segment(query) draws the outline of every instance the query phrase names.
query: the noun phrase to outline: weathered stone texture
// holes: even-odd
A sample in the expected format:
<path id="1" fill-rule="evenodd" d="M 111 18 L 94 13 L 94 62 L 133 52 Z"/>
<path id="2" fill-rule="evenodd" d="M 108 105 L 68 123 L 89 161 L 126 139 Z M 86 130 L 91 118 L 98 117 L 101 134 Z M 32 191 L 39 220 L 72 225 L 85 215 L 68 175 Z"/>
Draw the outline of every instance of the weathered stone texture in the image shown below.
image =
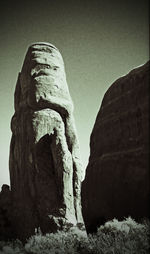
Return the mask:
<path id="1" fill-rule="evenodd" d="M 83 183 L 82 190 L 82 197 L 83 215 L 87 230 L 91 232 L 96 230 L 97 226 L 107 220 L 115 218 L 122 219 L 127 216 L 131 216 L 139 221 L 142 217 L 148 217 L 150 212 L 149 201 L 150 189 L 149 180 L 150 182 L 149 167 L 149 81 L 149 63 L 132 70 L 128 75 L 122 77 L 112 84 L 105 95 L 91 135 L 90 146 L 91 149 L 89 161 L 86 172 L 86 177 Z"/>
<path id="2" fill-rule="evenodd" d="M 16 235 L 22 238 L 27 237 L 34 233 L 35 228 L 40 227 L 43 232 L 55 232 L 69 226 L 83 225 L 83 221 L 81 211 L 81 205 L 80 194 L 82 175 L 83 173 L 79 153 L 79 145 L 76 132 L 73 115 L 73 104 L 69 92 L 66 79 L 63 60 L 61 55 L 54 45 L 43 43 L 37 43 L 29 46 L 22 69 L 17 82 L 15 94 L 15 113 L 11 121 L 12 137 L 10 151 L 10 173 L 13 202 L 14 216 L 13 221 Z M 24 229 L 21 228 L 24 224 Z"/>

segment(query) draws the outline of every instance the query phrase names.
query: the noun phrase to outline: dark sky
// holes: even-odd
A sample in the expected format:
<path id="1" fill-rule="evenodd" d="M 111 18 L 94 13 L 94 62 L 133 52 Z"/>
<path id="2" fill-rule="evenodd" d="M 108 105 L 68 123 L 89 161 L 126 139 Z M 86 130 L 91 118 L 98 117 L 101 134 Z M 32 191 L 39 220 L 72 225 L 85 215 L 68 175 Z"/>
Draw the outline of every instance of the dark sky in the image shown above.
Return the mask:
<path id="1" fill-rule="evenodd" d="M 3 183 L 9 183 L 8 165 L 9 151 L 9 147 L 11 135 L 10 128 L 10 121 L 14 112 L 13 101 L 13 97 L 17 76 L 21 68 L 27 48 L 31 43 L 39 41 L 45 41 L 54 44 L 60 51 L 64 59 L 68 84 L 75 108 L 74 112 L 81 148 L 81 155 L 84 167 L 86 166 L 89 154 L 89 145 L 90 135 L 104 94 L 113 81 L 129 72 L 133 68 L 145 63 L 149 59 L 148 36 L 148 1 L 107 1 L 96 0 L 86 1 L 78 1 L 39 0 L 35 1 L 21 1 L 19 2 L 11 1 L 11 4 L 6 1 L 1 5 L 0 22 L 1 26 L 0 47 L 1 52 L 0 57 L 0 76 L 1 80 L 0 91 L 0 112 L 1 116 L 0 127 L 0 159 L 1 163 L 0 170 L 0 185 Z"/>

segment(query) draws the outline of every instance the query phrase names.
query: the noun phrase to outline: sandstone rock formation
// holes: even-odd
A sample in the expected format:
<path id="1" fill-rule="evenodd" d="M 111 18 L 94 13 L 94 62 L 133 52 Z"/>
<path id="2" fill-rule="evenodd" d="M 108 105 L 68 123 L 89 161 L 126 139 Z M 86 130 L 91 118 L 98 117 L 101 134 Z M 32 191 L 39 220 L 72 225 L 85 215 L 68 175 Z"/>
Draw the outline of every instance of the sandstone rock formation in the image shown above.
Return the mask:
<path id="1" fill-rule="evenodd" d="M 19 74 L 15 92 L 15 113 L 11 121 L 12 137 L 10 151 L 10 171 L 11 187 L 13 203 L 13 227 L 17 237 L 24 239 L 34 233 L 35 228 L 40 227 L 43 233 L 50 232 L 55 232 L 70 226 L 83 226 L 83 221 L 81 211 L 81 203 L 80 196 L 81 182 L 83 173 L 79 153 L 79 145 L 74 122 L 73 113 L 73 104 L 69 92 L 67 84 L 62 56 L 56 47 L 47 43 L 35 43 L 29 47 L 21 72 Z"/>
<path id="2" fill-rule="evenodd" d="M 121 219 L 130 216 L 137 220 L 150 215 L 149 199 L 150 195 L 149 151 L 149 67 L 148 63 L 133 70 L 127 75 L 122 77 L 112 84 L 104 96 L 101 107 L 99 112 L 91 135 L 90 146 L 91 151 L 89 161 L 86 172 L 86 177 L 83 183 L 82 190 L 82 197 L 83 215 L 88 232 L 93 232 L 101 224 L 108 220 L 115 218 Z"/>
<path id="3" fill-rule="evenodd" d="M 12 205 L 11 192 L 8 185 L 4 184 L 2 187 L 0 194 L 0 240 L 3 240 L 11 238 L 13 233 L 12 230 L 11 218 L 12 212 Z"/>

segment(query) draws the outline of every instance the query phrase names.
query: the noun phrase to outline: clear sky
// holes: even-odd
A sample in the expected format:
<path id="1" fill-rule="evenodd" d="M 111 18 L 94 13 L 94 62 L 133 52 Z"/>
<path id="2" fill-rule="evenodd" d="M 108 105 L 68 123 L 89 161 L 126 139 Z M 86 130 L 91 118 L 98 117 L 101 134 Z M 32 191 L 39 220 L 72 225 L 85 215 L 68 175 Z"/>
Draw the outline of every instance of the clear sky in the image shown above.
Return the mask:
<path id="1" fill-rule="evenodd" d="M 0 33 L 0 115 L 0 186 L 4 183 L 9 184 L 9 170 L 8 166 L 9 154 L 9 148 L 11 136 L 10 125 L 10 121 L 14 111 L 14 91 L 18 73 L 21 69 L 26 51 L 29 45 L 34 42 L 41 41 L 49 42 L 55 45 L 60 51 L 64 59 L 68 84 L 75 108 L 74 112 L 81 150 L 81 157 L 85 168 L 88 161 L 90 135 L 104 94 L 113 81 L 125 74 L 135 67 L 145 63 L 149 59 L 148 44 L 148 0 L 135 1 L 95 0 L 75 0 L 61 1 L 55 0 L 27 1 L 14 2 L 8 3 L 5 0 L 1 5 L 0 22 L 1 26 Z"/>

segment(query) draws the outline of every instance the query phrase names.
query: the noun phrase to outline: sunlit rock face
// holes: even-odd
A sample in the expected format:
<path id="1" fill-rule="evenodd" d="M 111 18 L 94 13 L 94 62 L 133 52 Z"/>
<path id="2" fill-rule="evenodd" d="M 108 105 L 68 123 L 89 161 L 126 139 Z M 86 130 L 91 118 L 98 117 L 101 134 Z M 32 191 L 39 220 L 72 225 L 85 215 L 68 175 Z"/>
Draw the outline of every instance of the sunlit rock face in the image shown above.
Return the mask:
<path id="1" fill-rule="evenodd" d="M 79 145 L 74 122 L 73 113 L 73 104 L 68 89 L 62 56 L 56 47 L 47 43 L 35 43 L 29 47 L 21 72 L 18 77 L 15 93 L 15 113 L 11 121 L 12 137 L 10 151 L 10 171 L 11 187 L 14 207 L 13 224 L 17 236 L 24 239 L 34 233 L 35 228 L 40 227 L 43 233 L 50 232 L 55 232 L 58 230 L 62 230 L 70 226 L 83 225 L 83 221 L 81 211 L 81 202 L 80 198 L 81 182 L 83 173 L 79 153 Z"/>
<path id="2" fill-rule="evenodd" d="M 82 192 L 82 197 L 83 215 L 88 232 L 96 231 L 96 227 L 108 220 L 115 218 L 122 219 L 131 215 L 134 219 L 139 220 L 144 217 L 148 217 L 150 213 L 149 205 L 150 189 L 149 160 L 149 74 L 149 63 L 132 70 L 128 75 L 122 77 L 112 84 L 104 96 L 100 110 L 97 116 L 95 124 L 91 135 L 90 146 L 91 149 L 89 161 L 86 172 L 86 177 L 83 183 Z"/>

